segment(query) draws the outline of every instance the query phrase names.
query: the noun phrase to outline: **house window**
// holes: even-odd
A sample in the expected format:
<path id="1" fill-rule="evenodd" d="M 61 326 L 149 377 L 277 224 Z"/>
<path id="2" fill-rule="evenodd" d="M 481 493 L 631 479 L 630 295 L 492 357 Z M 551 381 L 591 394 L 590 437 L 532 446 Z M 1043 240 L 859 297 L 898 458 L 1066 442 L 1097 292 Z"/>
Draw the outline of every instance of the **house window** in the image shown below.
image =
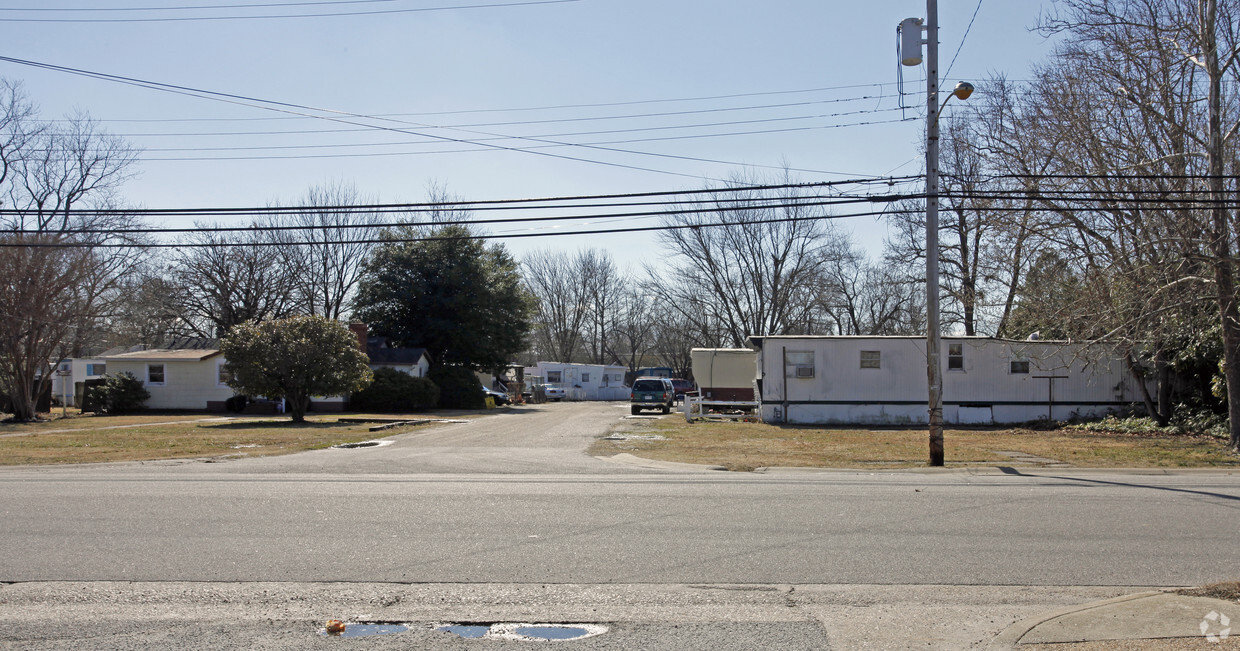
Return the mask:
<path id="1" fill-rule="evenodd" d="M 814 360 L 814 353 L 811 351 L 788 351 L 785 353 L 786 373 L 786 377 L 803 378 L 813 378 L 815 375 Z"/>
<path id="2" fill-rule="evenodd" d="M 562 383 L 562 371 L 547 371 L 546 378 L 547 383 Z"/>
<path id="3" fill-rule="evenodd" d="M 232 378 L 231 374 L 228 370 L 225 362 L 220 362 L 217 367 L 217 383 L 220 385 L 227 385 Z"/>
<path id="4" fill-rule="evenodd" d="M 860 352 L 860 368 L 865 369 L 881 369 L 881 351 L 863 351 Z"/>
<path id="5" fill-rule="evenodd" d="M 584 382 L 588 382 L 590 381 L 590 377 L 589 373 L 587 373 L 583 372 L 581 376 L 581 380 L 584 384 Z"/>
<path id="6" fill-rule="evenodd" d="M 964 365 L 963 344 L 958 343 L 949 344 L 948 361 L 948 370 L 964 370 Z"/>
<path id="7" fill-rule="evenodd" d="M 1029 360 L 1010 360 L 1010 374 L 1028 374 L 1030 370 Z"/>
<path id="8" fill-rule="evenodd" d="M 60 373 L 70 373 L 72 369 L 72 362 L 68 361 L 65 361 L 60 364 L 59 369 Z"/>
<path id="9" fill-rule="evenodd" d="M 147 364 L 147 383 L 151 385 L 165 385 L 165 365 L 161 363 L 157 364 Z"/>
<path id="10" fill-rule="evenodd" d="M 86 364 L 86 372 L 87 376 L 101 376 L 106 374 L 106 364 L 100 363 L 94 364 Z"/>

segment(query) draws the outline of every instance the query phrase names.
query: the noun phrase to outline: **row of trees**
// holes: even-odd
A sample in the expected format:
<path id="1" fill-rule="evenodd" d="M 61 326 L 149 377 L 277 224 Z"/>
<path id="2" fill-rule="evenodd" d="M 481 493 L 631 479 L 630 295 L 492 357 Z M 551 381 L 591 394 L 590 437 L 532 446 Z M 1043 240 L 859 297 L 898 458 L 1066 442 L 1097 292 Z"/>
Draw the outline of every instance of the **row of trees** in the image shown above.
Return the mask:
<path id="1" fill-rule="evenodd" d="M 316 190 L 288 211 L 271 211 L 245 232 L 214 231 L 204 223 L 161 266 L 142 265 L 128 248 L 12 249 L 10 278 L 41 278 L 85 259 L 91 274 L 15 287 L 6 313 L 30 318 L 40 341 L 59 342 L 27 357 L 36 366 L 100 329 L 131 341 L 177 333 L 213 336 L 247 322 L 297 314 L 361 317 L 400 344 L 426 346 L 439 361 L 487 367 L 546 359 L 687 368 L 690 347 L 743 346 L 750 334 L 922 334 L 924 330 L 922 202 L 895 207 L 883 262 L 874 264 L 832 222 L 823 197 L 779 179 L 740 178 L 668 206 L 660 241 L 668 254 L 665 264 L 639 270 L 620 270 L 606 251 L 535 252 L 518 264 L 504 248 L 472 239 L 468 216 L 449 208 L 408 215 L 409 227 L 379 228 L 394 215 L 337 210 L 335 206 L 374 203 L 344 186 Z M 1176 404 L 1230 410 L 1231 446 L 1240 448 L 1240 314 L 1236 304 L 1238 209 L 1236 132 L 1240 123 L 1240 39 L 1236 32 L 1240 0 L 1060 0 L 1041 27 L 1059 41 L 1054 55 L 1018 84 L 997 76 L 981 84 L 974 103 L 956 105 L 946 122 L 942 161 L 946 193 L 941 232 L 944 328 L 968 334 L 1114 341 L 1134 374 L 1162 379 L 1146 406 L 1160 421 L 1172 420 Z M 127 219 L 116 212 L 77 218 L 69 205 L 106 206 L 133 156 L 83 121 L 76 127 L 5 127 L 6 218 L 37 231 L 19 238 L 89 237 L 119 244 L 144 244 L 116 230 Z M 79 160 L 81 183 L 50 183 L 55 170 L 33 154 L 60 148 L 56 160 Z M 37 291 L 82 298 L 48 303 L 91 306 L 52 315 L 24 309 Z M 10 86 L 6 124 L 39 125 Z M 81 219 L 114 221 L 107 233 L 83 234 Z M 1215 373 L 1222 373 L 1225 399 L 1212 397 L 1208 388 Z M 25 143 L 34 132 L 52 140 L 37 147 Z M 11 365 L 5 379 L 31 377 Z M 81 187 L 76 197 L 57 194 L 65 187 Z"/>
<path id="2" fill-rule="evenodd" d="M 1158 378 L 1159 393 L 1146 396 L 1147 411 L 1165 425 L 1180 407 L 1226 409 L 1230 418 L 1230 447 L 1240 450 L 1240 320 L 1236 292 L 1240 204 L 1236 177 L 1240 154 L 1235 138 L 1240 118 L 1240 2 L 1229 0 L 1060 0 L 1039 27 L 1059 40 L 1053 56 L 1036 68 L 1028 81 L 1013 83 L 998 75 L 981 84 L 980 102 L 956 106 L 946 132 L 943 161 L 948 213 L 940 240 L 946 311 L 963 332 L 1020 336 L 1039 330 L 1046 337 L 1112 341 L 1135 375 Z M 915 247 L 923 227 L 918 212 L 908 212 L 899 219 L 901 237 L 888 253 L 894 261 L 907 262 L 925 255 Z M 1210 378 L 1223 375 L 1226 396 L 1211 396 Z"/>

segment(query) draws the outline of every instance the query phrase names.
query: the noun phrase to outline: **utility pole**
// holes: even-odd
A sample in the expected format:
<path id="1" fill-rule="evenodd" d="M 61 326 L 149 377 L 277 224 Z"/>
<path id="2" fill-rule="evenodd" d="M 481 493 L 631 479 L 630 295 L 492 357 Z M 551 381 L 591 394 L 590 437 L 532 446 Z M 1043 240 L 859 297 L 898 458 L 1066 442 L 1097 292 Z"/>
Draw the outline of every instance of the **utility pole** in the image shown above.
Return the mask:
<path id="1" fill-rule="evenodd" d="M 939 146 L 938 111 L 938 39 L 937 0 L 927 0 L 926 41 L 927 94 L 926 181 L 926 219 L 927 335 L 929 460 L 930 466 L 943 466 L 945 462 L 943 432 L 942 378 L 939 291 L 939 243 L 938 239 L 939 221 L 939 176 L 938 172 Z"/>
<path id="2" fill-rule="evenodd" d="M 927 327 L 926 351 L 927 355 L 929 449 L 929 462 L 931 466 L 944 466 L 942 378 L 939 291 L 939 170 L 939 134 L 938 121 L 942 108 L 938 102 L 938 37 L 937 0 L 927 0 L 927 17 L 924 23 L 926 38 L 921 40 L 922 21 L 913 17 L 901 22 L 901 64 L 913 67 L 921 63 L 921 44 L 926 45 L 927 95 L 926 157 L 926 283 Z M 971 84 L 960 82 L 950 96 L 966 100 L 973 88 Z"/>

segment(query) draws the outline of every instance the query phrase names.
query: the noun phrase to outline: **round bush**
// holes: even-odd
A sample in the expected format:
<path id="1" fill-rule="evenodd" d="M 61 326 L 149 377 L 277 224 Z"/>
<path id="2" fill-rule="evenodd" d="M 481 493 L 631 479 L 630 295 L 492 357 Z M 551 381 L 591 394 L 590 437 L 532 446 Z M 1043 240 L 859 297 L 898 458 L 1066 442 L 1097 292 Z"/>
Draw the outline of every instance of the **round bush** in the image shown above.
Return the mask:
<path id="1" fill-rule="evenodd" d="M 90 389 L 91 393 L 90 400 L 96 407 L 97 412 L 108 414 L 120 414 L 135 411 L 142 408 L 146 400 L 150 398 L 150 394 L 144 387 L 142 382 L 129 372 L 124 372 L 116 374 L 106 374 L 103 385 Z"/>
<path id="2" fill-rule="evenodd" d="M 353 393 L 350 398 L 350 408 L 359 411 L 370 411 L 397 412 L 433 408 L 439 403 L 440 390 L 430 379 L 415 377 L 391 368 L 381 368 L 374 371 L 374 381 L 361 391 Z"/>

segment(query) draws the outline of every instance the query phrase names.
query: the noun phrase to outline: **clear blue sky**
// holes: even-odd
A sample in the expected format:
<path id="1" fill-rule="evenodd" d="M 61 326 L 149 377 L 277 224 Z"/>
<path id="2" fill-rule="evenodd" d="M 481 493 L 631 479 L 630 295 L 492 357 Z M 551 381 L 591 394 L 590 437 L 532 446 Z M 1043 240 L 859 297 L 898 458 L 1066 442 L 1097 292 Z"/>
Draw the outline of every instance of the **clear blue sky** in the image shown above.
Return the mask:
<path id="1" fill-rule="evenodd" d="M 22 0 L 0 3 L 0 55 L 242 96 L 372 116 L 390 115 L 407 123 L 368 121 L 459 140 L 483 140 L 508 147 L 531 147 L 540 143 L 495 136 L 521 136 L 639 151 L 649 155 L 560 146 L 538 150 L 596 163 L 441 141 L 172 94 L 2 62 L 0 76 L 23 80 L 45 119 L 82 109 L 144 150 L 137 177 L 122 190 L 126 202 L 148 208 L 257 206 L 294 201 L 312 186 L 347 181 L 377 201 L 421 201 L 430 182 L 470 200 L 692 189 L 739 171 L 741 165 L 791 166 L 802 181 L 919 173 L 925 92 L 920 68 L 904 69 L 907 111 L 899 110 L 894 31 L 901 18 L 925 16 L 924 0 L 865 2 L 793 0 L 594 0 L 486 8 L 522 0 L 374 0 L 318 4 L 292 0 Z M 1046 1 L 983 0 L 967 39 L 965 34 L 978 0 L 941 0 L 939 9 L 942 71 L 961 48 L 944 86 L 996 72 L 1021 80 L 1050 47 L 1030 30 Z M 627 264 L 658 260 L 653 234 L 607 238 L 575 237 L 507 241 L 511 249 L 605 247 Z M 336 17 L 108 22 L 118 19 L 396 11 Z M 863 218 L 847 224 L 872 251 L 882 238 L 882 224 Z M 190 11 L 84 11 L 157 6 L 236 5 Z M 90 23 L 16 21 L 15 19 L 94 19 Z M 34 7 L 75 11 L 17 11 Z"/>

